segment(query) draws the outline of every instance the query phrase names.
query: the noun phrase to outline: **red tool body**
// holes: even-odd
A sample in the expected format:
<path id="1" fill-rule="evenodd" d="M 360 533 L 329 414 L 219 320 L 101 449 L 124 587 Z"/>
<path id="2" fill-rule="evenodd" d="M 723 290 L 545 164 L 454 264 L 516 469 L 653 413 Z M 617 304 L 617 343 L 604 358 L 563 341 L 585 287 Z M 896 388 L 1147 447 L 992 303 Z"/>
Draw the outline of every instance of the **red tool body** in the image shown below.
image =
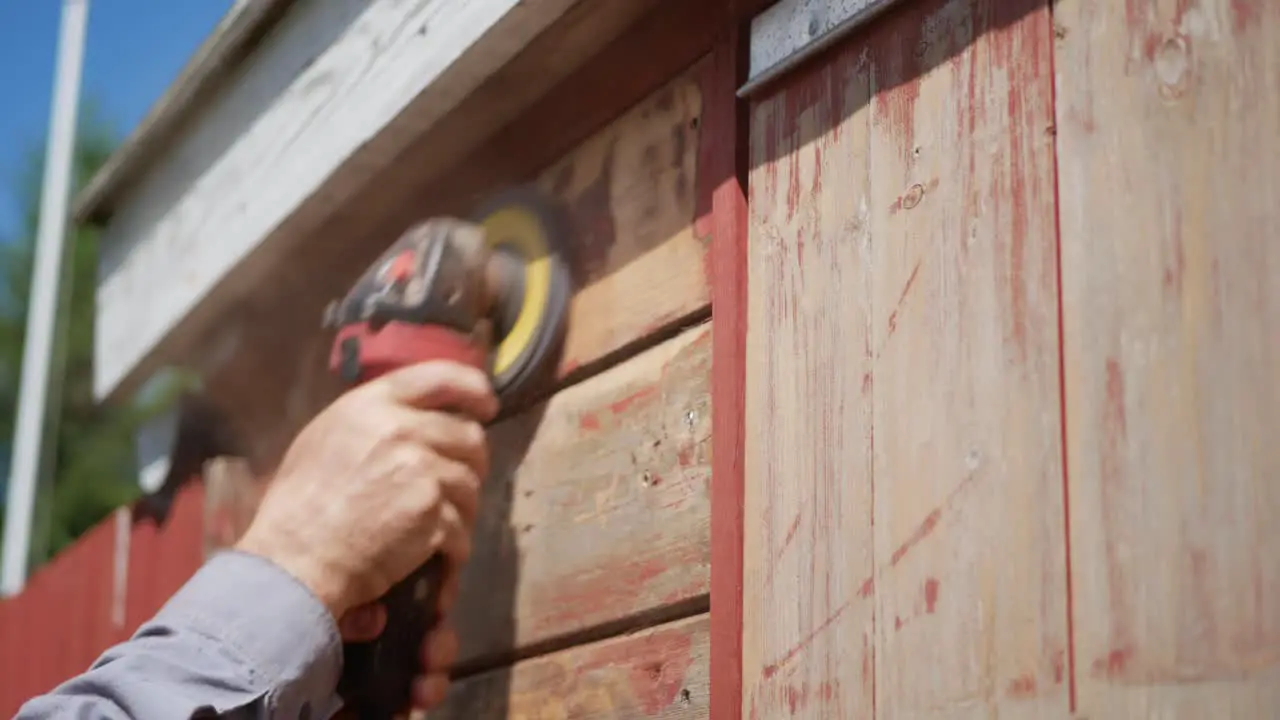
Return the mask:
<path id="1" fill-rule="evenodd" d="M 331 369 L 350 384 L 366 382 L 401 367 L 430 360 L 448 360 L 488 370 L 504 407 L 525 395 L 553 364 L 562 334 L 571 284 L 563 250 L 566 241 L 557 212 L 534 192 L 523 190 L 497 197 L 476 222 L 445 218 L 426 221 L 408 230 L 360 279 L 344 299 L 327 310 L 325 324 L 338 329 L 330 358 Z M 439 554 L 394 587 L 381 600 L 387 611 L 388 625 L 377 641 L 344 645 L 344 670 L 338 689 L 346 707 L 365 720 L 390 720 L 408 707 L 413 678 L 420 673 L 421 644 L 437 618 L 437 601 L 445 565 Z"/>

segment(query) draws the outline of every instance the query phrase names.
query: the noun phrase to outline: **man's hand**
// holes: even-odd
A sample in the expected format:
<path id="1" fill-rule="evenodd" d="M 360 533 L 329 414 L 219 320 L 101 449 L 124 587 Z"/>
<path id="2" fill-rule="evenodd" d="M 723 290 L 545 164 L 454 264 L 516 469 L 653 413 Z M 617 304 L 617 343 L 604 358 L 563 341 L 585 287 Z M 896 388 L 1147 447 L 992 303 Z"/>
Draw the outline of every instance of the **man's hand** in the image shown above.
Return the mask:
<path id="1" fill-rule="evenodd" d="M 499 407 L 485 373 L 451 362 L 430 362 L 401 369 L 350 390 L 317 416 L 296 436 L 237 549 L 269 558 L 309 588 L 342 624 L 361 623 L 344 617 L 351 611 L 374 612 L 376 626 L 386 623 L 380 609 L 365 608 L 437 552 L 446 553 L 450 572 L 441 593 L 441 614 L 448 614 L 457 593 L 457 571 L 470 555 L 472 529 L 478 509 L 480 481 L 488 472 L 487 440 L 481 423 L 494 417 Z M 430 637 L 424 652 L 432 655 L 431 669 L 447 667 L 457 641 L 445 630 Z M 431 696 L 444 678 L 423 678 L 418 689 Z"/>

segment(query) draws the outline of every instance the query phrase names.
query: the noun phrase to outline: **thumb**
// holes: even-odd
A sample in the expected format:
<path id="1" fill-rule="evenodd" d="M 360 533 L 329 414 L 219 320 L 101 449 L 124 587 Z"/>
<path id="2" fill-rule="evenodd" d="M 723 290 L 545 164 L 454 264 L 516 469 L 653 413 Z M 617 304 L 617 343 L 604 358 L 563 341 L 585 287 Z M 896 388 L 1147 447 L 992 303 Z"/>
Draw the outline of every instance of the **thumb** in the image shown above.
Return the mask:
<path id="1" fill-rule="evenodd" d="M 403 367 L 386 374 L 369 384 L 399 403 L 423 410 L 448 410 L 460 412 L 482 422 L 492 419 L 498 413 L 498 402 L 488 375 L 478 368 L 449 360 L 433 360 Z"/>

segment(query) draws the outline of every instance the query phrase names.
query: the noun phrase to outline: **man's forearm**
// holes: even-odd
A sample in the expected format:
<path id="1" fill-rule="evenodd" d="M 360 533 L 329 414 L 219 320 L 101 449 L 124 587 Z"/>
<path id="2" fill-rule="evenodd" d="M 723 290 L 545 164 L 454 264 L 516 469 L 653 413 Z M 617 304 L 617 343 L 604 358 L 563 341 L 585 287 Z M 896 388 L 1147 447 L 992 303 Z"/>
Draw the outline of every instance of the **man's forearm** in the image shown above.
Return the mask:
<path id="1" fill-rule="evenodd" d="M 326 719 L 339 707 L 334 691 L 341 668 L 341 641 L 332 615 L 306 588 L 266 559 L 238 552 L 225 552 L 214 557 L 131 639 L 107 651 L 89 671 L 32 700 L 19 711 L 18 720 L 91 717 L 178 720 L 192 717 Z"/>

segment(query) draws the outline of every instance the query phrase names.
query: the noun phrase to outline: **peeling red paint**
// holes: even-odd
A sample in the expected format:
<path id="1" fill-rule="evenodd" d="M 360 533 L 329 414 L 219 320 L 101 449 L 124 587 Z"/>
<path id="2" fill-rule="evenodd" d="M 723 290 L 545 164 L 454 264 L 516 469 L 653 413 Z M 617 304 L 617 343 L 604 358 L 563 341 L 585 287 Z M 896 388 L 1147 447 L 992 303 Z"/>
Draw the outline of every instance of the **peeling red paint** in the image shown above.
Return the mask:
<path id="1" fill-rule="evenodd" d="M 1112 650 L 1107 656 L 1095 660 L 1092 666 L 1093 673 L 1096 677 L 1108 679 L 1118 679 L 1124 674 L 1133 656 L 1132 648 L 1124 647 Z"/>
<path id="2" fill-rule="evenodd" d="M 677 462 L 682 467 L 689 467 L 698 464 L 698 459 L 697 455 L 698 447 L 690 445 L 682 445 L 677 452 Z"/>
<path id="3" fill-rule="evenodd" d="M 931 577 L 926 580 L 924 586 L 924 594 L 926 606 L 926 611 L 929 615 L 935 613 L 939 595 L 940 583 L 937 579 Z"/>
<path id="4" fill-rule="evenodd" d="M 651 399 L 658 394 L 660 389 L 657 385 L 653 385 L 642 388 L 623 398 L 610 404 L 610 411 L 615 415 L 620 415 L 626 412 L 635 405 L 643 401 Z"/>
<path id="5" fill-rule="evenodd" d="M 898 547 L 891 556 L 890 565 L 897 565 L 910 551 L 913 547 L 926 538 L 936 529 L 942 514 L 940 507 L 931 512 L 903 544 Z"/>
<path id="6" fill-rule="evenodd" d="M 787 685 L 784 689 L 785 700 L 791 715 L 794 715 L 807 704 L 808 697 L 807 686 L 798 687 L 791 685 Z"/>
<path id="7" fill-rule="evenodd" d="M 814 156 L 814 174 L 810 192 L 815 196 L 819 195 L 822 190 L 822 184 L 824 163 L 823 152 L 823 144 L 819 142 L 814 142 L 811 145 Z M 837 127 L 839 123 L 834 123 Z"/>
<path id="8" fill-rule="evenodd" d="M 849 607 L 850 603 L 844 603 L 836 611 L 804 637 L 800 642 L 795 645 L 776 661 L 765 666 L 762 671 L 763 679 L 769 679 L 776 675 L 781 668 L 800 654 L 818 637 L 831 627 Z"/>
<path id="9" fill-rule="evenodd" d="M 693 563 L 696 559 L 679 557 L 667 555 L 622 558 L 600 562 L 600 567 L 611 567 L 610 572 L 602 574 L 573 575 L 557 580 L 555 586 L 539 588 L 550 596 L 543 605 L 548 611 L 536 617 L 539 627 L 561 631 L 568 627 L 577 627 L 604 613 L 615 616 L 621 613 L 621 609 L 633 606 L 643 596 L 650 583 L 665 575 L 669 569 L 687 561 Z"/>
<path id="10" fill-rule="evenodd" d="M 858 597 L 864 599 L 873 595 L 875 590 L 875 577 L 867 577 L 861 585 L 857 593 Z"/>
<path id="11" fill-rule="evenodd" d="M 1037 685 L 1034 676 L 1027 674 L 1013 679 L 1009 683 L 1007 689 L 1007 693 L 1009 697 L 1017 699 L 1024 699 L 1034 697 L 1037 689 Z"/>
<path id="12" fill-rule="evenodd" d="M 1131 32 L 1140 28 L 1145 28 L 1146 20 L 1146 11 L 1149 4 L 1148 0 L 1124 0 L 1126 11 L 1125 17 L 1126 21 L 1126 26 Z"/>
<path id="13" fill-rule="evenodd" d="M 637 701 L 646 716 L 657 716 L 676 701 L 685 685 L 688 672 L 693 663 L 693 636 L 686 628 L 657 631 L 649 635 L 597 646 L 574 671 L 575 678 L 607 668 L 626 667 L 631 694 Z"/>
<path id="14" fill-rule="evenodd" d="M 797 513 L 789 527 L 785 535 L 782 545 L 779 549 L 777 555 L 781 556 L 793 540 L 798 530 L 801 520 L 801 514 Z"/>
<path id="15" fill-rule="evenodd" d="M 877 123 L 890 132 L 898 135 L 903 146 L 909 148 L 914 144 L 915 116 L 915 106 L 920 94 L 921 79 L 919 73 L 908 73 L 907 79 L 893 77 L 889 82 L 902 81 L 889 91 L 880 93 L 875 104 Z"/>
<path id="16" fill-rule="evenodd" d="M 1123 371 L 1118 361 L 1114 358 L 1108 358 L 1106 362 L 1106 398 L 1107 402 L 1106 411 L 1103 422 L 1103 429 L 1109 435 L 1123 441 L 1127 432 L 1127 424 L 1125 404 L 1125 391 Z"/>
<path id="17" fill-rule="evenodd" d="M 1060 685 L 1064 682 L 1066 671 L 1066 654 L 1064 650 L 1059 650 L 1054 652 L 1052 660 L 1052 668 L 1054 683 Z"/>
<path id="18" fill-rule="evenodd" d="M 1259 20 L 1261 0 L 1231 0 L 1230 6 L 1233 20 L 1233 27 L 1236 33 L 1242 33 L 1257 26 Z"/>
<path id="19" fill-rule="evenodd" d="M 897 302 L 894 309 L 891 313 L 888 322 L 888 331 L 886 335 L 886 340 L 894 335 L 897 325 L 897 319 L 900 311 L 903 307 L 908 296 L 917 278 L 921 265 L 921 261 L 917 261 L 901 291 Z"/>
<path id="20" fill-rule="evenodd" d="M 792 151 L 786 159 L 790 166 L 788 170 L 788 183 L 786 199 L 786 220 L 792 220 L 799 211 L 801 201 L 800 166 L 799 152 Z"/>

